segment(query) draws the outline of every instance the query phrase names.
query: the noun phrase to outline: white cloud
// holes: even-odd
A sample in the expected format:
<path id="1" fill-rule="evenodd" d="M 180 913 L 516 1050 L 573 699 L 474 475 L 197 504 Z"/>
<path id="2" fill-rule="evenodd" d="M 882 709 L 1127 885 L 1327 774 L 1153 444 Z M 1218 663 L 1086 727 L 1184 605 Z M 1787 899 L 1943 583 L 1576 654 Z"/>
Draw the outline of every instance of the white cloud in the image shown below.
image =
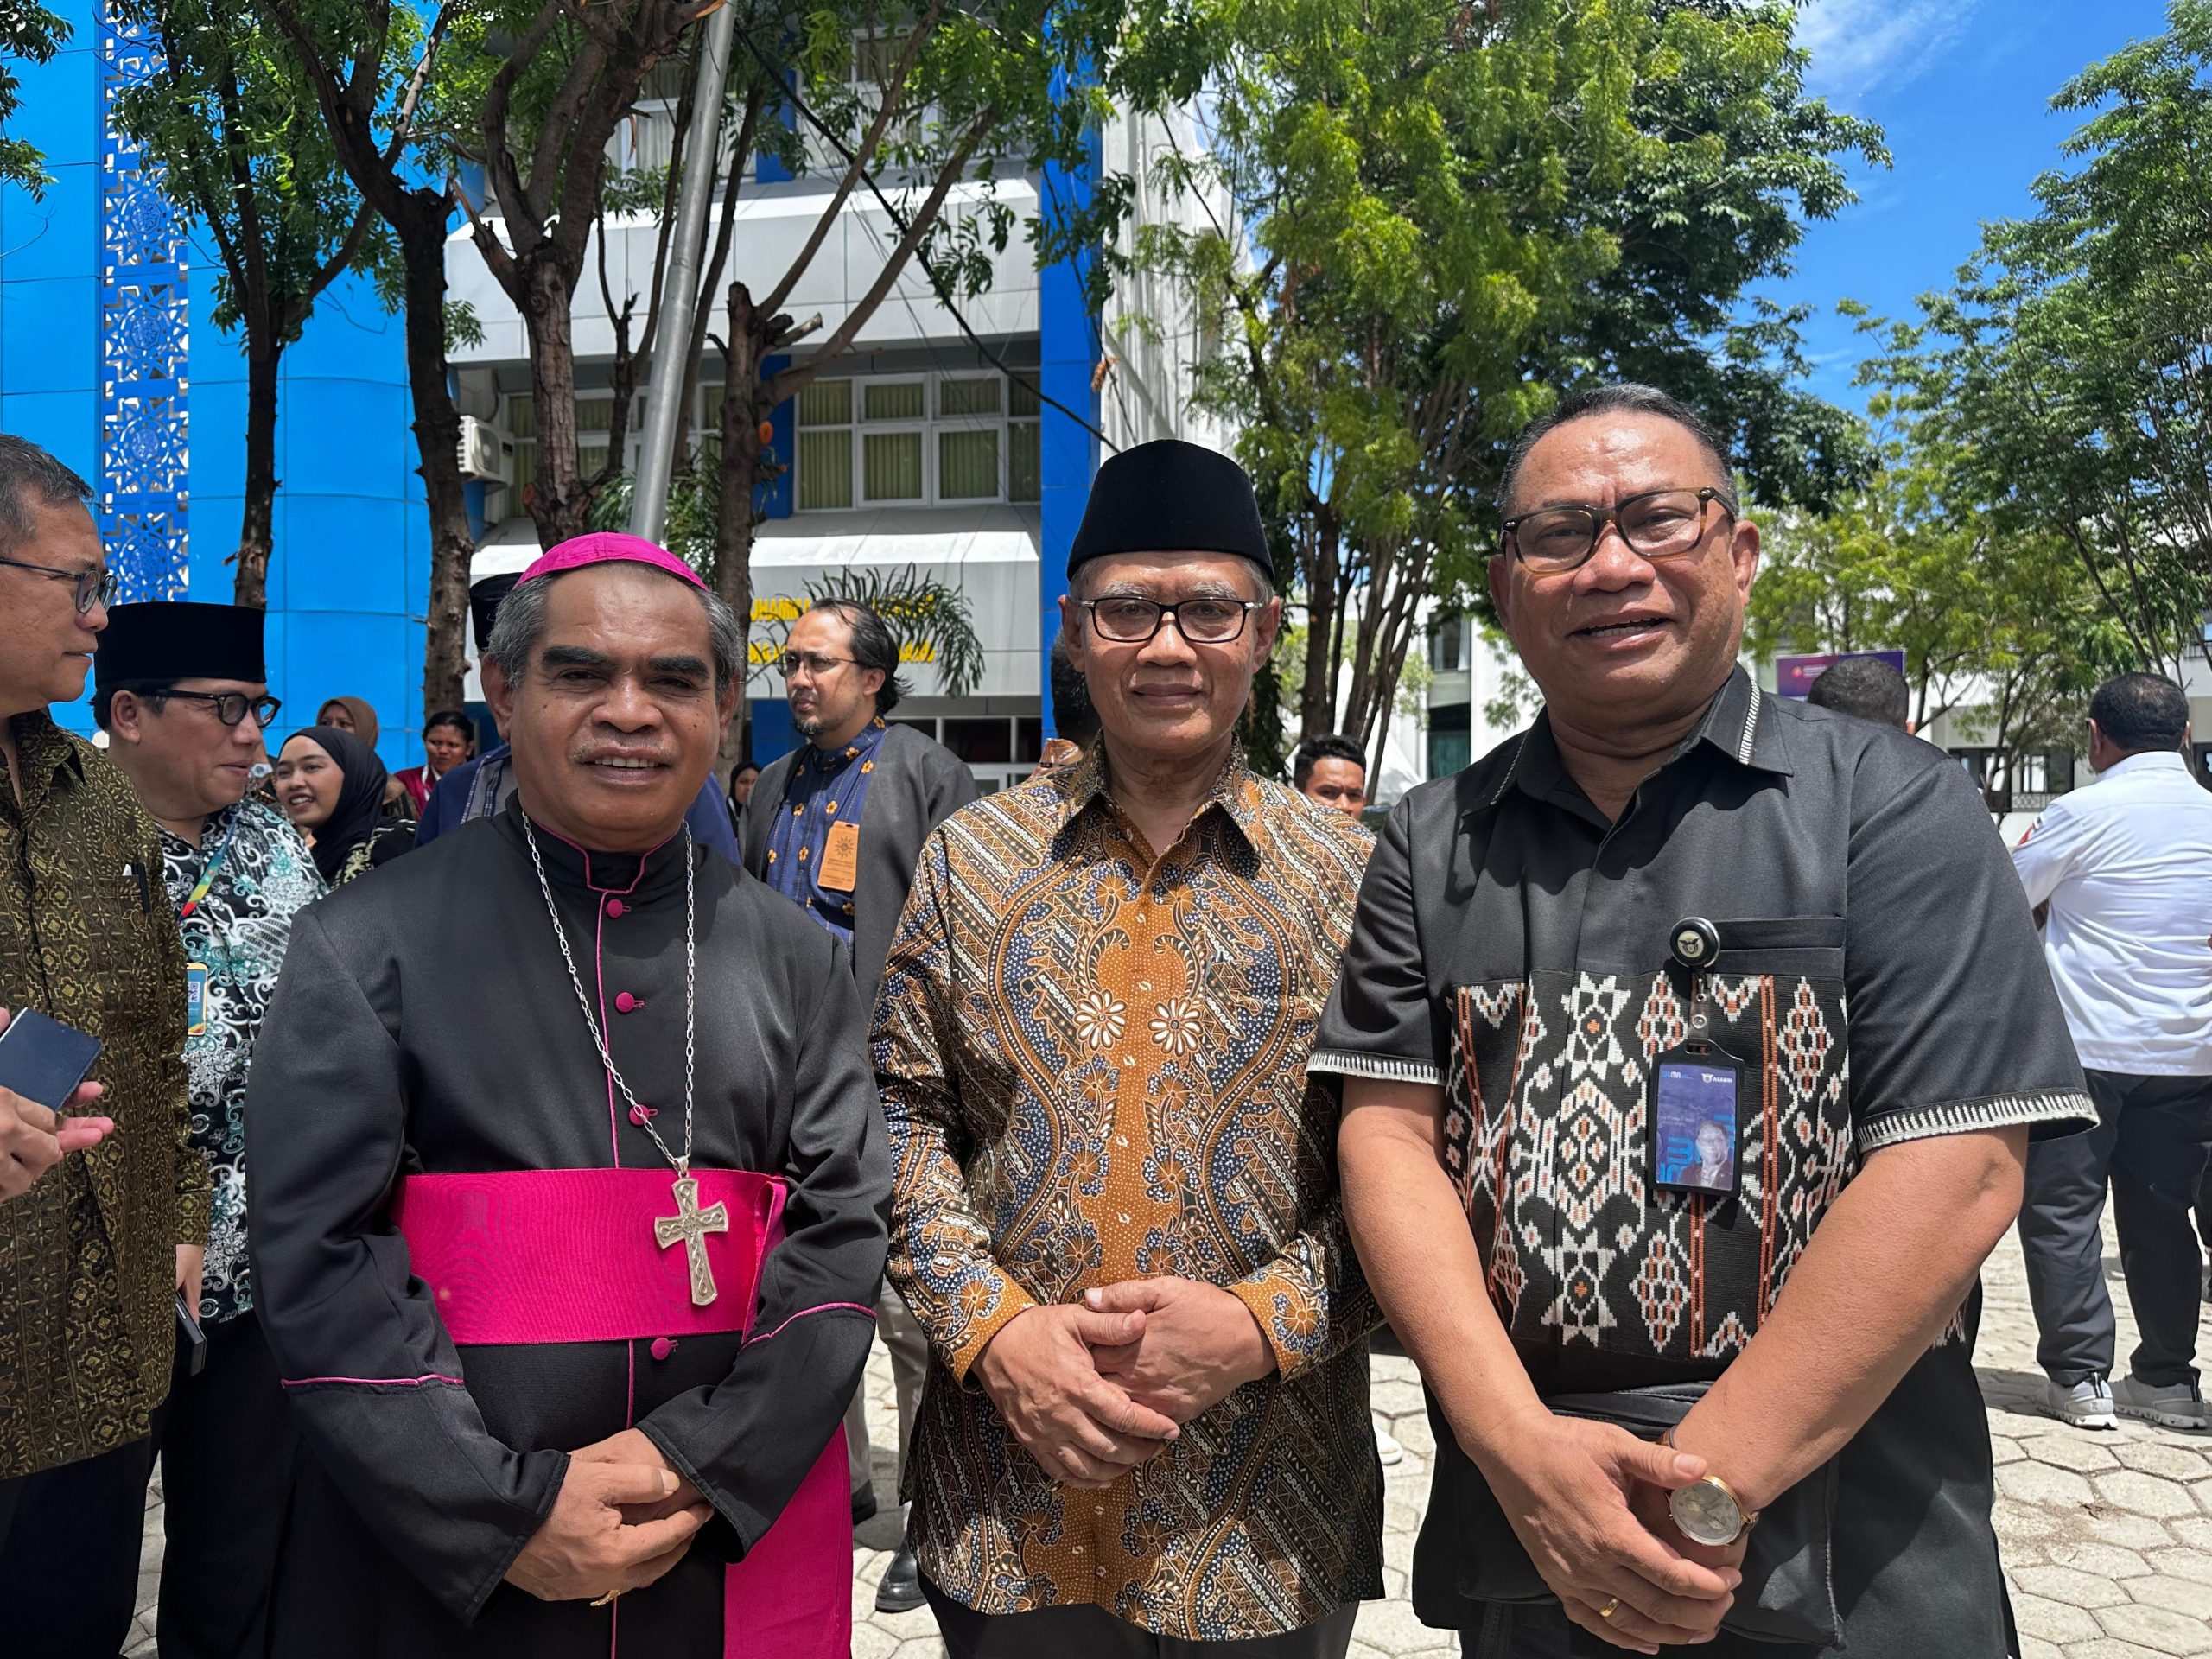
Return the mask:
<path id="1" fill-rule="evenodd" d="M 1812 54 L 1808 78 L 1813 91 L 1841 102 L 1856 103 L 1871 92 L 1892 91 L 1915 79 L 1961 37 L 1980 0 L 1808 0 L 1800 12 L 1796 39 Z"/>

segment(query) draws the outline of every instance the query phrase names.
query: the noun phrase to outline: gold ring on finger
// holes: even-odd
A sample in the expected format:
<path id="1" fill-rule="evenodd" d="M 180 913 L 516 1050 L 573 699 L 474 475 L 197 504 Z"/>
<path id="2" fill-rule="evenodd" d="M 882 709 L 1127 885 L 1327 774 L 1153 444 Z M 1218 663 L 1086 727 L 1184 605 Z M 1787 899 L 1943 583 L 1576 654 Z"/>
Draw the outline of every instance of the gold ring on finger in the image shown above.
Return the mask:
<path id="1" fill-rule="evenodd" d="M 611 1605 L 623 1592 L 620 1589 L 614 1589 L 588 1604 L 594 1608 Z"/>
<path id="2" fill-rule="evenodd" d="M 1597 1615 L 1603 1620 L 1610 1621 L 1621 1605 L 1620 1598 L 1616 1595 L 1608 1599 L 1605 1605 L 1597 1609 Z"/>

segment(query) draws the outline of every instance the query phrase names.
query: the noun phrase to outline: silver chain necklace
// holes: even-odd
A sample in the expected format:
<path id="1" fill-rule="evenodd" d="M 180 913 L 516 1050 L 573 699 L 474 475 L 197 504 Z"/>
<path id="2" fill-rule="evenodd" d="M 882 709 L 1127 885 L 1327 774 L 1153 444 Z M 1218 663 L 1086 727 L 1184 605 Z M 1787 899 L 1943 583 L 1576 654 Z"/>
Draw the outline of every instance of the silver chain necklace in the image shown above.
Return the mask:
<path id="1" fill-rule="evenodd" d="M 685 1100 L 683 1150 L 680 1157 L 671 1153 L 613 1061 L 575 962 L 565 928 L 559 918 L 540 851 L 527 814 L 518 813 L 548 914 L 582 1016 L 610 1079 L 632 1112 L 632 1121 L 643 1128 L 680 1177 L 687 1176 L 692 1154 L 696 1014 L 696 890 L 690 828 L 685 826 L 686 919 L 686 992 Z"/>
<path id="2" fill-rule="evenodd" d="M 653 1218 L 654 1235 L 662 1250 L 681 1242 L 685 1246 L 693 1305 L 706 1306 L 717 1295 L 705 1248 L 704 1235 L 728 1232 L 727 1204 L 720 1201 L 702 1210 L 697 1205 L 698 1183 L 690 1174 L 695 1126 L 696 1012 L 696 861 L 690 830 L 685 825 L 686 995 L 684 1117 L 682 1155 L 672 1153 L 653 1124 L 651 1110 L 640 1104 L 614 1063 L 575 961 L 527 812 L 518 811 L 540 890 L 582 1017 L 611 1082 L 631 1109 L 631 1120 L 643 1128 L 673 1168 L 677 1216 Z"/>

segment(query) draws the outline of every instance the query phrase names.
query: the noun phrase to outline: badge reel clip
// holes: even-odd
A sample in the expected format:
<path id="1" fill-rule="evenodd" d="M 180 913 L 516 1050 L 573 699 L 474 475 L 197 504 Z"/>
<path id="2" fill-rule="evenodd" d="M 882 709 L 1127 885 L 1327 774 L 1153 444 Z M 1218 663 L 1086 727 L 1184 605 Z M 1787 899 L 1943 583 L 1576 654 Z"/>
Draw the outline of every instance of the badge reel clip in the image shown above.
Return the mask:
<path id="1" fill-rule="evenodd" d="M 1707 979 L 1720 957 L 1720 936 L 1714 924 L 1700 917 L 1688 917 L 1670 930 L 1671 957 L 1688 976 L 1688 1028 L 1684 1039 L 1652 1058 L 1647 1116 L 1650 1134 L 1650 1165 L 1655 1189 L 1700 1194 L 1715 1199 L 1732 1197 L 1738 1190 L 1744 1064 L 1715 1039 Z"/>

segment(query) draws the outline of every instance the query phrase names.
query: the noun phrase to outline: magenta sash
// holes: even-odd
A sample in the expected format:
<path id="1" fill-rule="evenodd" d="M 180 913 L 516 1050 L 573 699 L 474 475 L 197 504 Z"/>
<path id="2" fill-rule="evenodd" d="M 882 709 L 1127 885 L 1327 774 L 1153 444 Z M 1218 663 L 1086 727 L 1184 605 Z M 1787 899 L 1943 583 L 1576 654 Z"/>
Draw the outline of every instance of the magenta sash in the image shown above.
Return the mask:
<path id="1" fill-rule="evenodd" d="M 412 1273 L 430 1289 L 439 1314 L 457 1346 L 648 1339 L 751 1331 L 761 1263 L 780 1239 L 785 1183 L 759 1173 L 695 1168 L 700 1208 L 726 1205 L 730 1228 L 704 1239 L 718 1296 L 703 1308 L 692 1306 L 684 1247 L 657 1248 L 651 1221 L 677 1213 L 669 1171 L 579 1169 L 411 1176 L 401 1180 L 390 1213 L 408 1243 Z M 847 1659 L 851 1630 L 851 1541 L 848 1462 L 842 1424 L 773 1525 L 725 1576 L 724 1654 L 732 1659 Z"/>

